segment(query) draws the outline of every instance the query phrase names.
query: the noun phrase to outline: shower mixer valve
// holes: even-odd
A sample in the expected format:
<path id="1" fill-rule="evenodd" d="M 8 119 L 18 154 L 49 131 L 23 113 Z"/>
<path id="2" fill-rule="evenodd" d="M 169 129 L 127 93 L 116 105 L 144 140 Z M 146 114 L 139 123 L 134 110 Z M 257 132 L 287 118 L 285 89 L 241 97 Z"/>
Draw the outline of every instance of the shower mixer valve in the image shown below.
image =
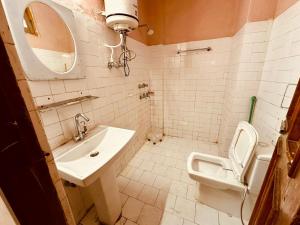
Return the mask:
<path id="1" fill-rule="evenodd" d="M 146 83 L 140 83 L 142 84 L 138 84 L 138 88 L 140 89 L 150 86 Z"/>
<path id="2" fill-rule="evenodd" d="M 151 91 L 148 90 L 147 92 L 140 94 L 140 99 L 149 98 L 153 95 L 155 94 L 153 93 L 155 92 Z"/>

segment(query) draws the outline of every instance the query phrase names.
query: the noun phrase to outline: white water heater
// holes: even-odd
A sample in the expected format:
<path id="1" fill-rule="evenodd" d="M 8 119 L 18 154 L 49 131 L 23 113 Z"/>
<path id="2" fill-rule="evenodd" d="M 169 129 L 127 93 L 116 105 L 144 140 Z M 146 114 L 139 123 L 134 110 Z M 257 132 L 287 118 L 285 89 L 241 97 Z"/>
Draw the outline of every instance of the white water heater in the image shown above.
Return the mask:
<path id="1" fill-rule="evenodd" d="M 105 6 L 105 11 L 104 15 L 106 16 L 106 24 L 110 27 L 116 31 L 129 31 L 133 30 L 138 27 L 139 20 L 138 19 L 138 9 L 137 0 L 104 0 Z"/>

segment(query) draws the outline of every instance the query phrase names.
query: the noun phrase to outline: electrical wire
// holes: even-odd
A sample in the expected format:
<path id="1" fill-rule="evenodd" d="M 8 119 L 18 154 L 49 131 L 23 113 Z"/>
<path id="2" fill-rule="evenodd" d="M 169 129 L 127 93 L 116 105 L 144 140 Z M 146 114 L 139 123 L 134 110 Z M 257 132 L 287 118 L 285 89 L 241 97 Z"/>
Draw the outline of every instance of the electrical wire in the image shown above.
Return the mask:
<path id="1" fill-rule="evenodd" d="M 123 43 L 124 41 L 123 35 L 121 33 L 120 35 L 120 42 L 116 45 L 112 45 L 104 44 L 104 46 L 109 48 L 111 49 L 110 62 L 111 62 L 115 61 L 113 60 L 114 48 L 120 47 Z"/>
<path id="2" fill-rule="evenodd" d="M 116 68 L 123 67 L 123 71 L 125 75 L 125 76 L 129 76 L 130 72 L 130 68 L 128 62 L 136 58 L 136 54 L 132 51 L 127 48 L 126 39 L 127 35 L 127 31 L 121 31 L 120 34 L 120 42 L 116 45 L 110 45 L 106 44 L 103 46 L 110 48 L 111 50 L 111 52 L 109 64 L 109 68 L 116 67 Z M 121 47 L 121 53 L 119 57 L 117 62 L 114 62 L 114 56 L 113 58 L 114 52 L 114 48 L 118 48 L 116 47 Z"/>

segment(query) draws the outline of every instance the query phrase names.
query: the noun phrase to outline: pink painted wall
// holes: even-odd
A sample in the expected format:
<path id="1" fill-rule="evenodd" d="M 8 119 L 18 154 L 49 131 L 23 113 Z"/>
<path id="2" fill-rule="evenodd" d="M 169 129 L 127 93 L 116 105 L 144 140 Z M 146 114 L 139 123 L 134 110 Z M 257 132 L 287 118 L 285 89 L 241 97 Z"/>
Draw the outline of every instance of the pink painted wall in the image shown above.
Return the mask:
<path id="1" fill-rule="evenodd" d="M 224 1 L 216 0 L 187 0 L 183 1 L 177 0 L 165 0 L 165 9 L 164 14 L 165 18 L 163 22 L 164 24 L 164 34 L 162 38 L 162 43 L 167 44 L 207 39 L 230 36 L 232 35 L 232 26 L 234 23 L 235 11 L 237 4 L 237 0 L 228 0 Z"/>
<path id="2" fill-rule="evenodd" d="M 286 10 L 290 7 L 297 2 L 299 1 L 297 0 L 278 0 L 276 9 L 275 14 L 275 16 L 277 16 L 284 12 Z"/>
<path id="3" fill-rule="evenodd" d="M 249 9 L 251 1 L 252 0 L 240 0 L 238 3 L 238 5 L 235 12 L 235 23 L 233 25 L 233 35 L 240 30 L 241 27 L 247 22 L 249 13 Z"/>
<path id="4" fill-rule="evenodd" d="M 147 23 L 156 32 L 151 36 L 147 36 L 145 28 L 141 28 L 131 32 L 129 36 L 139 41 L 148 45 L 167 44 L 185 42 L 191 41 L 225 37 L 234 35 L 246 22 L 251 22 L 271 19 L 278 15 L 298 1 L 296 0 L 195 0 L 138 0 L 140 24 Z M 76 4 L 82 11 L 100 21 L 105 22 L 103 17 L 96 14 L 96 10 L 104 10 L 104 5 L 103 0 L 76 0 Z"/>
<path id="5" fill-rule="evenodd" d="M 69 30 L 63 21 L 58 14 L 46 5 L 41 3 L 31 3 L 30 7 L 31 7 L 35 20 L 38 33 L 38 37 L 30 34 L 26 34 L 27 39 L 31 46 L 31 47 L 64 52 L 74 52 L 73 40 Z"/>
<path id="6" fill-rule="evenodd" d="M 255 22 L 255 21 L 259 21 L 273 19 L 275 14 L 276 9 L 278 0 L 252 0 L 249 11 L 249 16 L 248 21 Z"/>
<path id="7" fill-rule="evenodd" d="M 169 44 L 181 42 L 205 39 L 217 38 L 221 36 L 231 36 L 233 31 L 231 26 L 234 22 L 234 16 L 238 0 L 228 0 L 220 2 L 220 0 L 187 0 L 183 1 L 179 0 L 138 0 L 139 8 L 139 14 L 141 23 L 147 23 L 156 32 L 151 36 L 146 36 L 146 31 L 143 29 L 133 32 L 132 37 L 137 39 L 149 45 L 162 44 Z M 141 36 L 145 36 L 142 39 Z"/>
<path id="8" fill-rule="evenodd" d="M 234 35 L 246 22 L 252 22 L 272 19 L 294 4 L 298 0 L 209 0 L 187 0 L 183 1 L 179 0 L 139 0 L 139 10 L 141 21 L 150 25 L 155 31 L 154 35 L 150 36 L 145 36 L 145 31 L 141 30 L 133 32 L 132 37 L 140 41 L 149 45 L 177 43 L 191 41 L 225 37 Z"/>

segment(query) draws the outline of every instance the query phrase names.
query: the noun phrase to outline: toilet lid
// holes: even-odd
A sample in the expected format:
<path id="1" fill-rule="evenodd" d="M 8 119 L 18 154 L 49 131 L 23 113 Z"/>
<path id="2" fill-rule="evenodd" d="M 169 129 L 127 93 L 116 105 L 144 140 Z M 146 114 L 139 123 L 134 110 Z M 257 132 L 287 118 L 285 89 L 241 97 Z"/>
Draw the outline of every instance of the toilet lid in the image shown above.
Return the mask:
<path id="1" fill-rule="evenodd" d="M 242 183 L 244 183 L 244 178 L 251 161 L 254 155 L 256 145 L 258 141 L 258 136 L 257 132 L 254 127 L 247 122 L 245 121 L 241 121 L 238 125 L 238 126 L 235 132 L 229 151 L 229 159 L 231 160 L 233 167 L 233 171 L 237 179 Z"/>

